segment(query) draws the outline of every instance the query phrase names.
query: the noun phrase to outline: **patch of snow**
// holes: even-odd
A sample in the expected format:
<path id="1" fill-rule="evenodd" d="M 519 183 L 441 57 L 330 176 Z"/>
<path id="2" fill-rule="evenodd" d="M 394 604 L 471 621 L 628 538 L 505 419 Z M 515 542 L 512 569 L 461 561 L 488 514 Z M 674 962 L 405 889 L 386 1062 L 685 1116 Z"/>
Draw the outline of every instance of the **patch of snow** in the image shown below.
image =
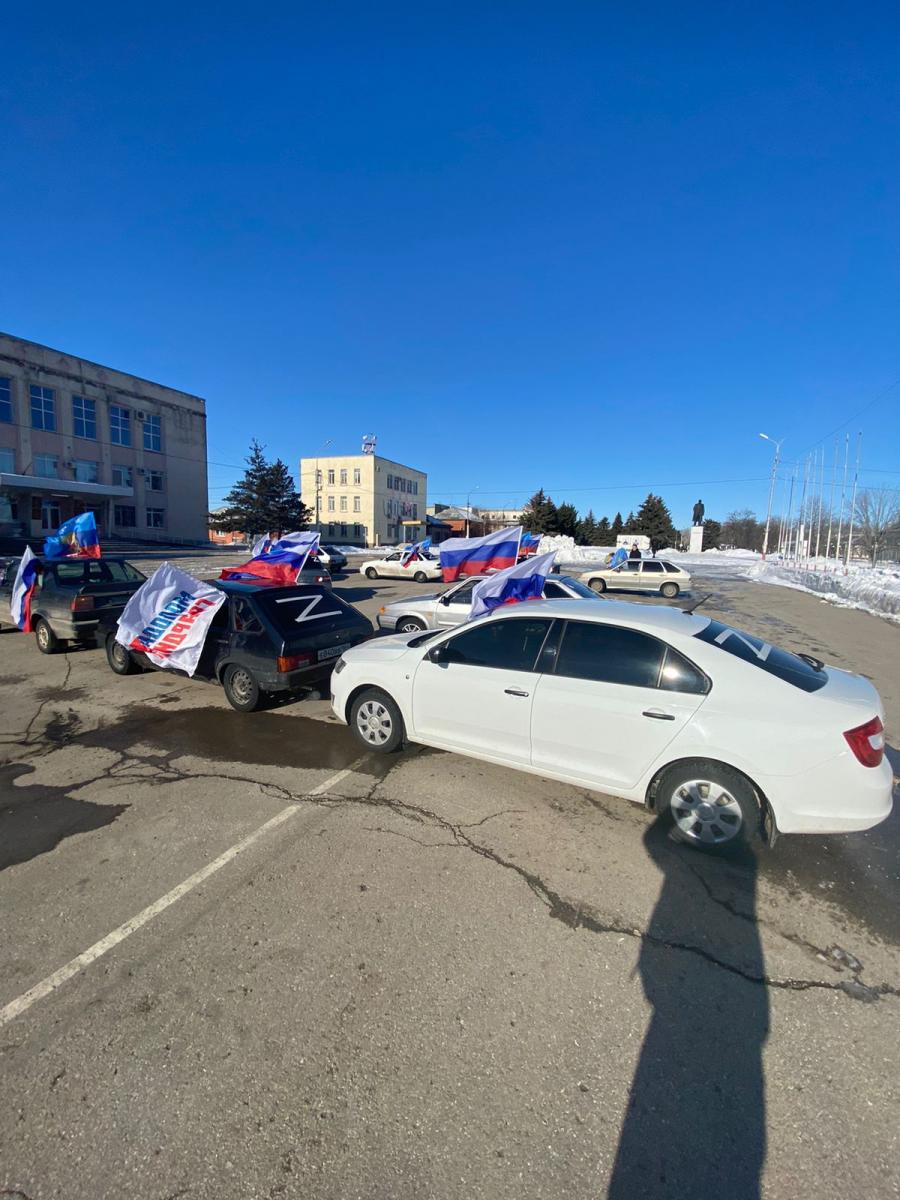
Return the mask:
<path id="1" fill-rule="evenodd" d="M 893 568 L 875 568 L 860 564 L 851 564 L 848 569 L 820 560 L 812 560 L 809 568 L 768 560 L 748 569 L 747 577 L 757 582 L 773 584 L 821 596 L 825 600 L 838 606 L 853 608 L 900 622 L 900 570 Z"/>

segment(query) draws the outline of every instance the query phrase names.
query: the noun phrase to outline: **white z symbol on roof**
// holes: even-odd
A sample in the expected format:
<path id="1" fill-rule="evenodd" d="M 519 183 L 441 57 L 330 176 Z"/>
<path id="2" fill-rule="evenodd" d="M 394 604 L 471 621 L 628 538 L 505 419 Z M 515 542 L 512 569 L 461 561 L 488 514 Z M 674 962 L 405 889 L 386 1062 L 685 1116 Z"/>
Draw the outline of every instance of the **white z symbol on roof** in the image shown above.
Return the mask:
<path id="1" fill-rule="evenodd" d="M 295 619 L 295 624 L 334 615 L 338 616 L 342 615 L 340 609 L 315 613 L 311 611 L 325 598 L 323 594 L 303 595 L 276 599 L 277 604 L 293 603 L 303 601 L 309 601 L 306 607 Z"/>

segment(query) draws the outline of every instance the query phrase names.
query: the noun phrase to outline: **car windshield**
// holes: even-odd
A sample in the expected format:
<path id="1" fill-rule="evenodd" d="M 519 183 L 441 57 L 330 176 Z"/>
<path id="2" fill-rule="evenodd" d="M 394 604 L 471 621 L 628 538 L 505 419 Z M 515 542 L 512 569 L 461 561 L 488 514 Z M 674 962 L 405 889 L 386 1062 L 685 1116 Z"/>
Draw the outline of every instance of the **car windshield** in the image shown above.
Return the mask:
<path id="1" fill-rule="evenodd" d="M 567 587 L 567 588 L 576 593 L 579 597 L 597 600 L 601 598 L 596 592 L 579 580 L 569 577 L 562 576 L 557 579 Z"/>
<path id="2" fill-rule="evenodd" d="M 810 662 L 788 651 L 772 645 L 753 635 L 735 629 L 715 620 L 710 620 L 708 625 L 694 635 L 697 639 L 711 644 L 807 692 L 815 692 L 827 684 L 827 675 L 824 669 L 817 668 Z"/>

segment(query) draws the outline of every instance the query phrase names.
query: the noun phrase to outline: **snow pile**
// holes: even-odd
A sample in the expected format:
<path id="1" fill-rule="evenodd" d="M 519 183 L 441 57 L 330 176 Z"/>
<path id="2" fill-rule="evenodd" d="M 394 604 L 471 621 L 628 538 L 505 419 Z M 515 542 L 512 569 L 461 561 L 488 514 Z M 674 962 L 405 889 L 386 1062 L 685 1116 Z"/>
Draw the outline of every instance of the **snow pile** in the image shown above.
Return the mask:
<path id="1" fill-rule="evenodd" d="M 895 620 L 900 620 L 900 572 L 896 569 L 851 565 L 847 572 L 830 564 L 830 569 L 806 569 L 769 560 L 759 563 L 748 570 L 748 578 L 759 582 L 779 585 L 819 595 L 825 600 L 843 607 L 850 607 Z"/>
<path id="2" fill-rule="evenodd" d="M 542 554 L 557 551 L 557 562 L 571 564 L 590 564 L 603 563 L 615 547 L 578 546 L 570 535 L 550 535 L 546 534 L 542 536 L 538 552 Z"/>

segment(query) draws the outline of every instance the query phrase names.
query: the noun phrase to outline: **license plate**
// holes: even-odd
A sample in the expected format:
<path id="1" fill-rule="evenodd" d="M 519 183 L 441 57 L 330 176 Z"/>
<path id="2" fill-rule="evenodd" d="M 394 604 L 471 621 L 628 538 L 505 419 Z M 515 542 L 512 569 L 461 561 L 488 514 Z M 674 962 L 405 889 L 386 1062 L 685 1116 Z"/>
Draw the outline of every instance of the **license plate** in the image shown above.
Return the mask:
<path id="1" fill-rule="evenodd" d="M 350 648 L 350 643 L 345 643 L 329 648 L 318 650 L 318 661 L 321 661 L 340 656 L 342 653 Z"/>

